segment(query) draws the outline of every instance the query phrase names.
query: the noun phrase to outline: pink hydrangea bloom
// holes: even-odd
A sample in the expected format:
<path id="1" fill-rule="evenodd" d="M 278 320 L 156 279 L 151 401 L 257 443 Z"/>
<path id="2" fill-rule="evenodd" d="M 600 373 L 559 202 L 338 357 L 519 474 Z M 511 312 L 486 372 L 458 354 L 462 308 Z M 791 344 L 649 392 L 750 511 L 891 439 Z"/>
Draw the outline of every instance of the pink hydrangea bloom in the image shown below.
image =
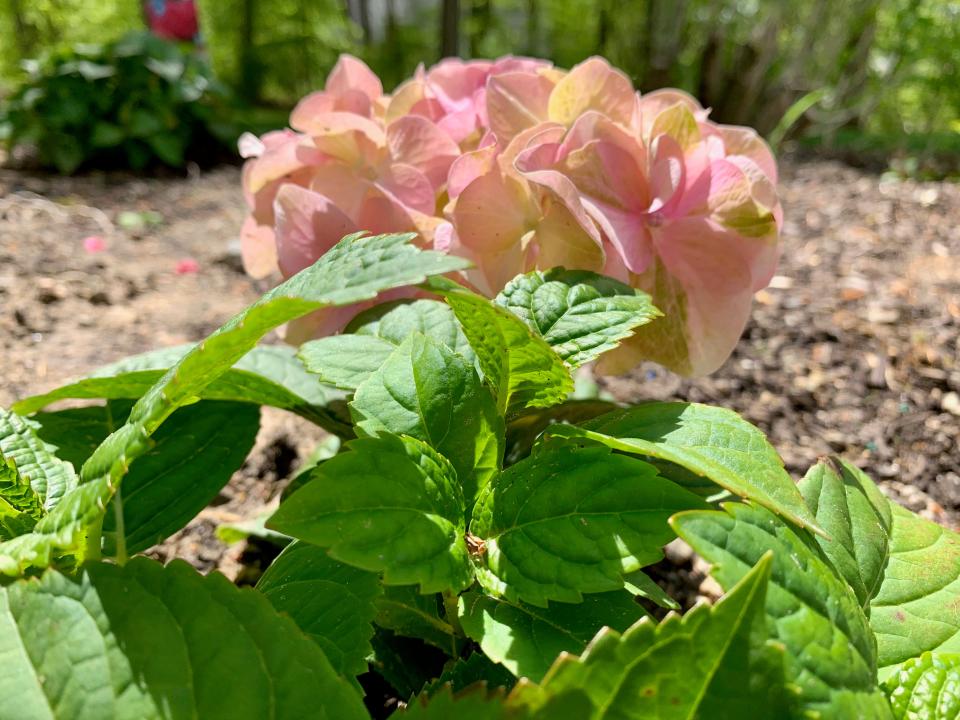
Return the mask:
<path id="1" fill-rule="evenodd" d="M 481 292 L 493 295 L 517 273 L 559 265 L 601 271 L 650 292 L 666 317 L 644 327 L 602 362 L 605 369 L 620 373 L 649 358 L 686 375 L 714 371 L 730 354 L 747 320 L 753 293 L 767 284 L 776 267 L 781 216 L 776 191 L 776 165 L 766 144 L 752 130 L 715 124 L 693 98 L 677 90 L 663 90 L 640 97 L 626 76 L 600 58 L 591 58 L 566 73 L 543 61 L 509 57 L 493 61 L 446 60 L 429 69 L 421 68 L 391 95 L 385 95 L 379 79 L 360 61 L 344 55 L 333 70 L 324 90 L 305 97 L 292 113 L 290 130 L 242 138 L 244 190 L 250 210 L 241 235 L 246 270 L 259 278 L 277 270 L 287 277 L 313 262 L 349 231 L 416 231 L 424 245 L 465 256 L 476 265 L 464 278 Z M 291 329 L 291 340 L 338 331 L 358 310 L 349 308 L 310 317 Z"/>

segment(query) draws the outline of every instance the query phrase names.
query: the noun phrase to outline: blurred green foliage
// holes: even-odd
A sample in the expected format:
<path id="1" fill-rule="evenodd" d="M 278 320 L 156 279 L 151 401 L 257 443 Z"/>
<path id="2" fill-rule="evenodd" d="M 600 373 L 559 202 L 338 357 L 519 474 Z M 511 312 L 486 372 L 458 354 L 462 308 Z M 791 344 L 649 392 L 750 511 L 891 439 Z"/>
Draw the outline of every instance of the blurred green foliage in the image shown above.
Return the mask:
<path id="1" fill-rule="evenodd" d="M 960 0 L 513 0 L 197 0 L 203 37 L 216 75 L 250 104 L 288 107 L 309 90 L 319 88 L 340 52 L 351 52 L 365 59 L 391 89 L 421 63 L 434 63 L 446 49 L 464 57 L 489 57 L 509 53 L 543 56 L 566 68 L 591 55 L 600 53 L 627 72 L 642 91 L 669 85 L 687 89 L 713 110 L 715 120 L 755 126 L 763 133 L 849 144 L 851 133 L 881 141 L 867 141 L 867 152 L 903 147 L 920 154 L 941 153 L 955 145 L 951 139 L 960 128 Z M 0 36 L 15 41 L 0 43 L 0 86 L 14 78 L 16 62 L 54 45 L 76 41 L 106 41 L 142 23 L 138 0 L 0 0 Z M 926 144 L 898 142 L 909 135 L 935 138 Z"/>
<path id="2" fill-rule="evenodd" d="M 141 31 L 107 44 L 79 44 L 68 50 L 55 50 L 25 64 L 29 77 L 0 109 L 0 141 L 10 146 L 27 145 L 36 149 L 42 165 L 53 167 L 62 173 L 71 173 L 84 166 L 140 168 L 159 163 L 182 168 L 188 159 L 206 162 L 220 159 L 236 135 L 233 128 L 220 125 L 230 95 L 213 80 L 205 62 L 178 46 Z"/>

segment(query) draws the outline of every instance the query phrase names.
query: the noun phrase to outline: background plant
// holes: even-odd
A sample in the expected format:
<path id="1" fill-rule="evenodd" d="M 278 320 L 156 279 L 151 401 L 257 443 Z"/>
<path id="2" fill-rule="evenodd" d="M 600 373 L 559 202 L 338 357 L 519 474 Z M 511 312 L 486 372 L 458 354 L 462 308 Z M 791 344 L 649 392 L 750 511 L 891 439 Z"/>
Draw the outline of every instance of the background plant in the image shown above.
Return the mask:
<path id="1" fill-rule="evenodd" d="M 0 108 L 0 137 L 9 148 L 23 144 L 35 148 L 41 163 L 68 174 L 82 167 L 127 167 L 135 169 L 158 163 L 181 168 L 189 160 L 209 162 L 223 156 L 225 143 L 231 141 L 236 132 L 220 117 L 230 98 L 226 89 L 215 82 L 205 63 L 189 51 L 145 33 L 133 33 L 105 45 L 89 44 L 52 52 L 27 64 L 30 76 Z"/>

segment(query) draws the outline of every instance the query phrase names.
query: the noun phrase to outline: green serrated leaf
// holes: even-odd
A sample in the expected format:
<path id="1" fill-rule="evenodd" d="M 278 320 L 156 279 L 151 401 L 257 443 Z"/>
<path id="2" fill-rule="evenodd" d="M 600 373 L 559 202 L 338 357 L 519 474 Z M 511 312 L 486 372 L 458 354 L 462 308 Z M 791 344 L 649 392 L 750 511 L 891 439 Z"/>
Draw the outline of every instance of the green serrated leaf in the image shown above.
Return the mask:
<path id="1" fill-rule="evenodd" d="M 398 635 L 420 639 L 442 650 L 452 657 L 458 656 L 463 640 L 446 618 L 441 617 L 438 604 L 438 597 L 435 593 L 421 594 L 415 586 L 386 586 L 381 596 L 376 599 L 377 612 L 375 623 L 379 626 L 390 630 Z"/>
<path id="2" fill-rule="evenodd" d="M 503 419 L 498 415 L 492 396 L 482 384 L 473 366 L 445 345 L 415 331 L 395 349 L 378 370 L 359 386 L 350 405 L 358 430 L 369 435 L 377 435 L 384 432 L 414 437 L 425 442 L 450 460 L 460 481 L 468 513 L 478 493 L 499 470 L 503 449 Z"/>
<path id="3" fill-rule="evenodd" d="M 450 307 L 441 302 L 433 300 L 417 300 L 412 302 L 388 303 L 377 306 L 357 316 L 347 327 L 344 334 L 323 338 L 305 343 L 300 347 L 299 356 L 309 371 L 318 375 L 322 381 L 347 390 L 354 390 L 384 363 L 387 357 L 411 334 L 420 333 L 442 343 L 472 364 L 476 358 Z"/>
<path id="4" fill-rule="evenodd" d="M 479 643 L 487 657 L 502 665 L 515 675 L 539 682 L 562 651 L 579 654 L 602 627 L 607 626 L 623 632 L 646 614 L 627 591 L 588 594 L 580 604 L 552 602 L 545 608 L 493 598 L 480 592 L 467 592 L 459 597 L 460 622 L 468 636 Z"/>
<path id="5" fill-rule="evenodd" d="M 854 591 L 861 606 L 869 614 L 869 602 L 880 586 L 888 558 L 889 540 L 892 518 L 889 502 L 869 479 L 854 466 L 840 459 L 825 459 L 813 466 L 801 481 L 799 487 L 806 503 L 813 511 L 819 524 L 830 536 L 830 541 L 818 536 L 817 541 L 822 551 Z"/>
<path id="6" fill-rule="evenodd" d="M 151 448 L 130 466 L 119 494 L 121 498 L 126 552 L 130 554 L 143 551 L 162 541 L 182 528 L 213 500 L 243 463 L 253 447 L 260 425 L 260 409 L 251 404 L 217 401 L 204 401 L 180 409 L 154 434 Z M 103 522 L 103 552 L 114 557 L 118 551 L 117 533 L 120 527 L 116 512 L 118 506 L 115 502 L 108 509 Z"/>
<path id="7" fill-rule="evenodd" d="M 250 590 L 239 590 L 216 572 L 204 578 L 181 560 L 166 566 L 138 557 L 124 567 L 100 563 L 87 566 L 75 580 L 49 570 L 39 579 L 21 580 L 0 589 L 0 657 L 4 657 L 4 671 L 0 677 L 0 717 L 24 720 L 59 718 L 65 720 L 214 718 L 367 718 L 359 696 L 333 670 L 320 649 L 289 620 L 276 613 L 265 599 Z"/>
<path id="8" fill-rule="evenodd" d="M 348 236 L 311 266 L 282 283 L 190 351 L 143 395 L 133 409 L 126 424 L 106 439 L 81 470 L 81 483 L 63 496 L 56 508 L 40 521 L 32 532 L 0 544 L 0 572 L 15 575 L 32 565 L 44 567 L 58 551 L 74 552 L 81 546 L 86 528 L 98 521 L 131 462 L 149 448 L 149 437 L 175 409 L 196 399 L 213 382 L 250 351 L 257 341 L 273 328 L 321 308 L 355 303 L 375 297 L 379 292 L 396 287 L 422 283 L 428 276 L 465 268 L 465 260 L 419 249 L 410 244 L 413 234 L 398 234 L 369 237 Z"/>
<path id="9" fill-rule="evenodd" d="M 624 576 L 662 558 L 662 546 L 675 537 L 666 520 L 680 510 L 707 507 L 703 501 L 664 478 L 650 464 L 598 447 L 551 446 L 507 469 L 492 481 L 476 504 L 469 532 L 485 542 L 485 550 L 477 560 L 477 577 L 483 587 L 493 595 L 545 607 L 548 600 L 580 602 L 584 593 L 609 592 L 624 587 Z"/>
<path id="10" fill-rule="evenodd" d="M 411 701 L 409 705 L 397 713 L 395 717 L 413 720 L 448 720 L 453 717 L 459 720 L 522 720 L 528 716 L 511 713 L 505 704 L 504 693 L 497 691 L 491 692 L 483 685 L 477 685 L 455 694 L 450 687 L 446 686 L 431 694 L 424 693 Z"/>
<path id="11" fill-rule="evenodd" d="M 407 437 L 384 436 L 355 440 L 348 444 L 349 452 L 338 454 L 312 471 L 310 480 L 281 504 L 267 526 L 294 537 L 329 549 L 331 557 L 367 570 L 382 572 L 386 584 L 396 585 L 420 584 L 422 592 L 459 591 L 471 583 L 473 574 L 464 539 L 464 499 L 454 470 L 448 461 L 423 442 Z"/>
<path id="12" fill-rule="evenodd" d="M 281 408 L 296 413 L 334 433 L 350 435 L 348 419 L 342 409 L 338 413 L 338 406 L 345 406 L 345 394 L 324 386 L 299 363 L 292 348 L 277 346 L 261 346 L 253 349 L 229 369 L 204 388 L 199 396 L 205 399 L 238 401 Z M 13 405 L 14 411 L 23 414 L 33 413 L 56 401 L 69 398 L 98 399 L 139 399 L 174 365 L 197 346 L 189 344 L 157 350 L 128 358 L 95 370 L 89 377 L 61 387 L 47 393 L 23 399 Z"/>
<path id="13" fill-rule="evenodd" d="M 548 407 L 564 401 L 573 388 L 573 382 L 562 360 L 541 337 L 534 334 L 517 316 L 481 297 L 461 288 L 442 290 L 447 302 L 453 310 L 476 355 L 485 380 L 494 392 L 500 414 L 504 415 L 509 410 L 518 410 L 531 407 Z"/>
<path id="14" fill-rule="evenodd" d="M 42 502 L 27 480 L 21 477 L 13 460 L 0 457 L 0 540 L 8 539 L 31 530 L 43 513 Z"/>
<path id="15" fill-rule="evenodd" d="M 919 517 L 907 510 L 891 503 L 892 511 L 892 531 L 887 562 L 880 587 L 871 601 L 870 622 L 877 639 L 881 681 L 891 675 L 900 664 L 927 651 L 939 653 L 960 653 L 960 604 L 956 601 L 960 593 L 960 534 Z"/>
<path id="16" fill-rule="evenodd" d="M 382 593 L 378 575 L 334 561 L 321 548 L 300 542 L 293 542 L 279 555 L 257 583 L 257 587 L 278 611 L 289 615 L 320 647 L 338 674 L 351 680 L 359 692 L 360 686 L 355 677 L 367 671 L 367 658 L 373 651 L 370 642 L 374 632 L 372 622 L 376 612 L 376 602 Z"/>
<path id="17" fill-rule="evenodd" d="M 475 359 L 475 354 L 454 313 L 448 305 L 437 300 L 421 299 L 412 302 L 402 301 L 377 306 L 358 315 L 347 327 L 347 331 L 366 336 L 375 336 L 388 341 L 395 345 L 402 343 L 407 336 L 415 332 L 419 332 L 442 343 L 472 364 Z"/>
<path id="18" fill-rule="evenodd" d="M 306 342 L 300 347 L 299 357 L 307 369 L 318 376 L 320 381 L 347 390 L 354 390 L 382 366 L 386 360 L 396 348 L 395 344 L 374 336 L 351 334 L 340 334 Z"/>
<path id="19" fill-rule="evenodd" d="M 655 402 L 615 411 L 589 421 L 581 428 L 563 425 L 550 429 L 553 434 L 585 438 L 602 443 L 616 450 L 640 455 L 671 463 L 697 475 L 705 477 L 734 494 L 753 501 L 805 527 L 823 533 L 795 484 L 783 467 L 783 462 L 761 431 L 730 410 L 696 403 Z M 675 479 L 667 466 L 658 463 L 658 470 L 681 484 L 686 484 L 683 472 Z"/>
<path id="20" fill-rule="evenodd" d="M 662 315 L 653 305 L 649 295 L 618 281 L 589 271 L 556 268 L 546 271 L 534 271 L 513 279 L 495 299 L 495 303 L 511 311 L 542 337 L 569 366 L 578 367 L 596 359 L 603 353 L 613 349 L 623 340 L 631 336 L 636 328 Z"/>
<path id="21" fill-rule="evenodd" d="M 796 685 L 795 710 L 789 717 L 807 717 L 818 712 L 823 717 L 889 718 L 889 709 L 876 684 L 876 641 L 853 590 L 838 576 L 809 533 L 791 526 L 764 508 L 737 503 L 724 505 L 726 511 L 700 511 L 681 513 L 670 520 L 679 535 L 713 566 L 712 574 L 724 588 L 732 588 L 769 551 L 773 551 L 771 578 L 766 599 L 766 612 L 771 637 L 783 644 L 786 652 L 785 668 L 788 682 Z"/>
<path id="22" fill-rule="evenodd" d="M 960 654 L 928 652 L 903 664 L 883 685 L 888 696 L 895 720 L 956 720 L 960 715 Z"/>
<path id="23" fill-rule="evenodd" d="M 672 614 L 659 624 L 645 619 L 621 634 L 614 629 L 602 629 L 580 658 L 569 656 L 559 659 L 542 684 L 548 695 L 579 689 L 589 694 L 594 710 L 584 718 L 629 718 L 639 720 L 688 720 L 694 718 L 727 719 L 787 717 L 782 651 L 769 643 L 764 612 L 765 593 L 770 572 L 769 553 L 715 606 L 699 605 L 682 617 Z"/>
<path id="24" fill-rule="evenodd" d="M 38 438 L 33 427 L 25 420 L 15 413 L 0 408 L 0 458 L 12 460 L 16 466 L 19 476 L 28 482 L 41 501 L 45 510 L 49 511 L 57 505 L 63 495 L 75 487 L 78 481 L 73 466 L 55 456 L 50 447 Z"/>

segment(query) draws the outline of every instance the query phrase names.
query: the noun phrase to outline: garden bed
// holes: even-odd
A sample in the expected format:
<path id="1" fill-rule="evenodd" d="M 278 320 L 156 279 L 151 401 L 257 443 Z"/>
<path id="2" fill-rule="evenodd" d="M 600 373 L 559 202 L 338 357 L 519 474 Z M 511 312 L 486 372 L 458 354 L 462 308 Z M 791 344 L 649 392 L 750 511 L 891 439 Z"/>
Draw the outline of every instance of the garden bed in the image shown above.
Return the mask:
<path id="1" fill-rule="evenodd" d="M 767 432 L 795 477 L 822 455 L 835 452 L 856 462 L 903 504 L 945 525 L 960 527 L 960 230 L 960 185 L 888 181 L 832 162 L 784 163 L 781 192 L 786 214 L 781 268 L 771 287 L 759 294 L 754 316 L 737 352 L 716 375 L 691 382 L 674 377 L 650 383 L 662 370 L 652 365 L 602 384 L 621 401 L 670 397 L 709 402 L 736 409 Z M 244 214 L 238 170 L 226 168 L 185 180 L 97 176 L 58 178 L 0 170 L 0 348 L 6 383 L 0 387 L 0 405 L 55 386 L 97 366 L 143 350 L 201 339 L 266 289 L 244 276 L 234 241 Z M 212 533 L 216 524 L 256 516 L 278 491 L 280 483 L 319 437 L 315 427 L 278 411 L 267 411 L 255 451 L 212 507 L 152 554 L 164 558 L 180 555 L 204 571 L 217 567 L 233 578 L 242 570 L 241 545 L 228 549 Z M 94 234 L 106 238 L 106 250 L 86 252 L 83 239 Z"/>

